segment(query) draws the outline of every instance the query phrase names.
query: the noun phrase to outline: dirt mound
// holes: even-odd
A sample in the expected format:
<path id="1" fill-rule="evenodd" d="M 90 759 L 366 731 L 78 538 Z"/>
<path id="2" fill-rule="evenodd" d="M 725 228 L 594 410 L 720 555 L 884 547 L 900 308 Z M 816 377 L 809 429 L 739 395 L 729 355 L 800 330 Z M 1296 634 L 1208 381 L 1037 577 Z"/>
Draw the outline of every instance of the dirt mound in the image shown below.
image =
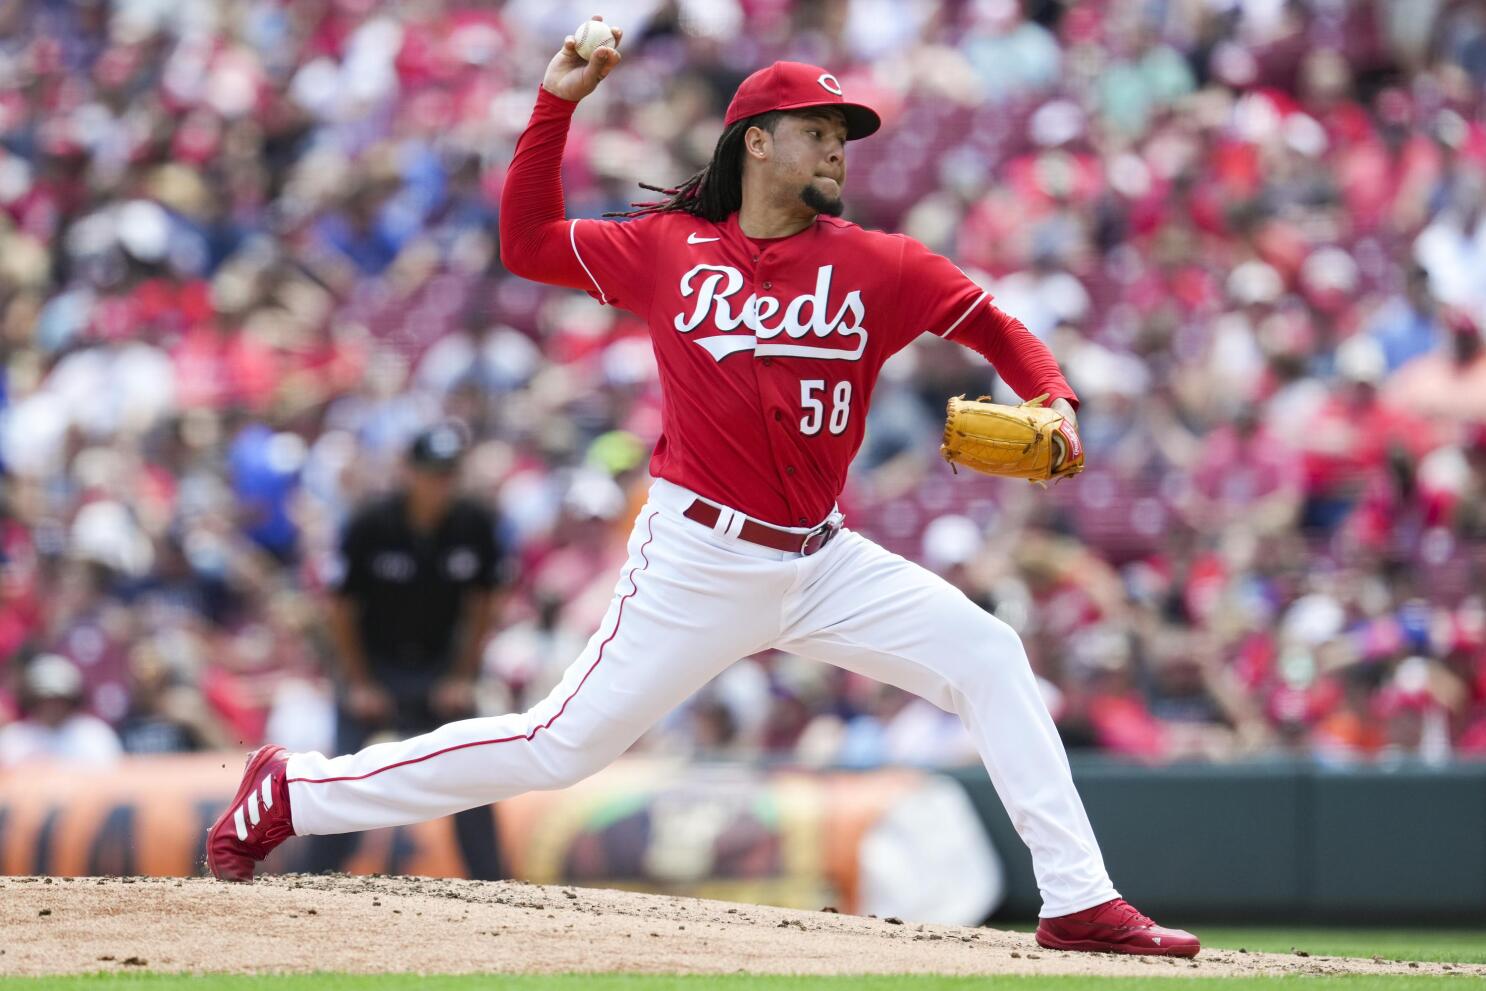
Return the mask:
<path id="1" fill-rule="evenodd" d="M 265 878 L 252 885 L 229 885 L 198 878 L 0 878 L 0 975 L 70 974 L 115 969 L 208 972 L 318 971 L 435 973 L 632 971 L 678 973 L 934 973 L 949 974 L 1084 973 L 1135 976 L 1204 975 L 1486 972 L 1486 966 L 1419 964 L 1207 950 L 1197 961 L 1059 953 L 1042 950 L 1025 934 L 762 907 L 607 890 L 420 878 L 287 875 Z"/>

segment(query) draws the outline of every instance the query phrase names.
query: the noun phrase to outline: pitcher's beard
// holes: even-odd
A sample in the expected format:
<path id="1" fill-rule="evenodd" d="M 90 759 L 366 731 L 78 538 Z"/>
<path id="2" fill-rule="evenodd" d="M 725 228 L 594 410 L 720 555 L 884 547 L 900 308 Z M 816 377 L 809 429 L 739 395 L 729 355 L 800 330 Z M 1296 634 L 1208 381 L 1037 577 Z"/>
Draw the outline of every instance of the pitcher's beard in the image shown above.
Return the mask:
<path id="1" fill-rule="evenodd" d="M 844 202 L 839 198 L 832 199 L 828 197 L 812 185 L 807 185 L 800 193 L 802 201 L 809 207 L 818 213 L 833 217 L 840 217 L 844 211 Z"/>

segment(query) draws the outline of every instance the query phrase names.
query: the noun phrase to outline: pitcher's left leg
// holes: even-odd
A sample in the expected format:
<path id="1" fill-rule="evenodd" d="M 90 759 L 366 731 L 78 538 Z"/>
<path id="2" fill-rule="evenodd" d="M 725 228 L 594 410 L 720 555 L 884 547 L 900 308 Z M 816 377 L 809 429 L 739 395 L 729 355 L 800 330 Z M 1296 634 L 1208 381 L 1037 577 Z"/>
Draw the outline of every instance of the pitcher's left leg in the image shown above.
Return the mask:
<path id="1" fill-rule="evenodd" d="M 998 794 L 1022 840 L 1029 846 L 1043 903 L 1039 943 L 1056 948 L 1191 956 L 1199 949 L 1191 934 L 1159 927 L 1119 898 L 1108 876 L 1086 812 L 1073 783 L 1066 755 L 1017 634 L 939 577 L 847 530 L 822 552 L 801 562 L 800 575 L 785 601 L 786 633 L 776 647 L 851 670 L 912 692 L 959 716 L 973 737 Z"/>
<path id="2" fill-rule="evenodd" d="M 912 692 L 962 717 L 1014 826 L 1031 851 L 1045 915 L 1065 915 L 1116 897 L 1083 805 L 1073 784 L 1066 756 L 1017 634 L 933 573 L 888 552 L 852 531 L 844 531 L 833 544 L 805 562 L 805 576 L 796 590 L 798 614 L 786 603 L 789 639 L 777 647 L 840 666 Z"/>

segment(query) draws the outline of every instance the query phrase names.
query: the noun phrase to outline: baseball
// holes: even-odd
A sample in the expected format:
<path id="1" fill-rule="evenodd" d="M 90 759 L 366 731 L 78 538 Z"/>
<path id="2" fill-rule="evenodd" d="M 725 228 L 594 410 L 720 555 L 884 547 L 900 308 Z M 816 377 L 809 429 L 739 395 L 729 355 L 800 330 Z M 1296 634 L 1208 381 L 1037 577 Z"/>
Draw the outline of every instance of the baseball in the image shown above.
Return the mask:
<path id="1" fill-rule="evenodd" d="M 577 54 L 586 61 L 590 60 L 595 51 L 603 47 L 616 48 L 616 40 L 613 30 L 604 22 L 597 20 L 587 20 L 573 32 Z"/>

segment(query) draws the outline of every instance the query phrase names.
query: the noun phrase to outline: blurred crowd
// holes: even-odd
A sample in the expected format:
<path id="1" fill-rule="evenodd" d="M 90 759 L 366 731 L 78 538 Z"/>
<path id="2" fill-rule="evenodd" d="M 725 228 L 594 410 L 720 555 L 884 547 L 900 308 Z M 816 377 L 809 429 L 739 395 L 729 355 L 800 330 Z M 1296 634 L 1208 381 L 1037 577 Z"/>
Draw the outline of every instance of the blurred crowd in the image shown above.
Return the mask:
<path id="1" fill-rule="evenodd" d="M 909 234 L 953 258 L 1053 348 L 1078 393 L 1089 471 L 1049 490 L 950 473 L 935 452 L 947 395 L 1005 391 L 977 356 L 938 339 L 915 343 L 886 368 L 843 506 L 850 525 L 934 569 L 1021 632 L 1067 744 L 1152 762 L 1292 753 L 1326 761 L 1486 756 L 1486 7 L 1462 0 L 639 0 L 613 5 L 629 58 L 577 114 L 564 176 L 569 216 L 595 216 L 690 174 L 708 158 L 730 93 L 746 73 L 778 57 L 824 64 L 885 116 L 882 134 L 849 149 L 848 219 Z M 359 502 L 397 483 L 410 439 L 443 416 L 469 425 L 463 488 L 497 510 L 509 577 L 480 668 L 479 709 L 506 712 L 542 697 L 606 610 L 659 426 L 659 397 L 646 329 L 627 314 L 505 274 L 493 232 L 499 188 L 546 62 L 593 2 L 406 0 L 0 0 L 0 725 L 0 765 L 50 751 L 82 757 L 251 745 L 266 737 L 299 749 L 332 746 L 334 657 L 324 618 L 341 528 Z M 772 653 L 740 662 L 639 744 L 666 752 L 858 765 L 973 761 L 956 720 L 899 691 Z"/>

